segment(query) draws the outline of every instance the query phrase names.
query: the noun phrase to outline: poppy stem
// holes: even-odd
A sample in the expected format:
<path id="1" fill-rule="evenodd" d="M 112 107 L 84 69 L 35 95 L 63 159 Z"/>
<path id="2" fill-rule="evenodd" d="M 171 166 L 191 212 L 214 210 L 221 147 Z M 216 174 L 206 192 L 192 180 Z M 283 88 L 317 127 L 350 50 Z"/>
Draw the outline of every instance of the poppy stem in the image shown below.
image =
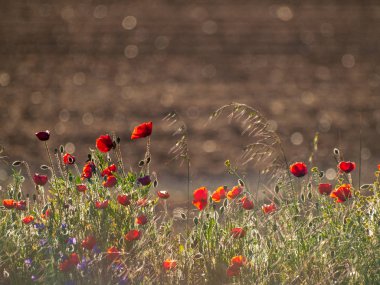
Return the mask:
<path id="1" fill-rule="evenodd" d="M 54 165 L 53 164 L 52 159 L 47 143 L 47 141 L 43 142 L 45 143 L 45 147 L 47 152 L 50 164 L 53 177 L 54 178 L 56 177 L 54 169 Z"/>

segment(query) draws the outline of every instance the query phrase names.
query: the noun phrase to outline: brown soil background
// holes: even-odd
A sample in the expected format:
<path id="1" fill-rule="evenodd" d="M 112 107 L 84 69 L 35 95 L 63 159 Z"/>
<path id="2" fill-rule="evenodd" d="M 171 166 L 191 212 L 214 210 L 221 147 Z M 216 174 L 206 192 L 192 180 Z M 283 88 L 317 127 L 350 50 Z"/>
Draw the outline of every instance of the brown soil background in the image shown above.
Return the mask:
<path id="1" fill-rule="evenodd" d="M 127 164 L 134 167 L 143 155 L 144 141 L 130 142 L 129 137 L 134 125 L 149 120 L 154 122 L 152 167 L 157 170 L 165 188 L 182 191 L 186 187 L 178 183 L 184 180 L 186 169 L 177 163 L 166 163 L 171 159 L 167 152 L 175 142 L 162 121 L 166 113 L 176 110 L 188 124 L 192 162 L 193 188 L 203 183 L 213 188 L 225 182 L 232 186 L 234 180 L 226 177 L 223 163 L 225 159 L 239 156 L 242 147 L 250 140 L 240 136 L 240 130 L 223 119 L 213 126 L 204 126 L 210 113 L 222 105 L 234 101 L 248 104 L 258 109 L 276 125 L 290 161 L 307 160 L 312 148 L 312 140 L 316 131 L 320 132 L 320 143 L 316 163 L 324 169 L 336 167 L 331 150 L 337 146 L 343 151 L 346 159 L 359 162 L 359 130 L 362 125 L 362 144 L 363 174 L 365 182 L 371 181 L 380 153 L 379 135 L 380 131 L 380 55 L 380 3 L 376 1 L 224 1 L 29 1 L 2 0 L 0 12 L 0 107 L 1 142 L 9 161 L 19 159 L 28 160 L 34 170 L 47 161 L 43 146 L 34 136 L 35 131 L 49 129 L 52 133 L 50 144 L 52 148 L 64 144 L 74 151 L 80 166 L 85 161 L 88 149 L 99 135 L 113 130 L 122 138 L 124 158 Z M 4 186 L 10 171 L 8 166 L 1 164 L 0 177 Z M 250 166 L 247 170 L 253 184 L 255 170 Z M 296 144 L 300 133 L 304 142 Z"/>

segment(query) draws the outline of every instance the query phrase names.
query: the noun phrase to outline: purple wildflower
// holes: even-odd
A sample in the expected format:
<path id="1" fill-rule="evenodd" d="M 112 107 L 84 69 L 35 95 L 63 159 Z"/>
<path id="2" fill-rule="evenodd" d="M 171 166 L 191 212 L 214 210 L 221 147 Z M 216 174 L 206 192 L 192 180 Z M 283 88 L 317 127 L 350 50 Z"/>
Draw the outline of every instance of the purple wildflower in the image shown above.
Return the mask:
<path id="1" fill-rule="evenodd" d="M 150 184 L 151 182 L 150 176 L 148 175 L 146 175 L 146 176 L 138 178 L 137 180 L 141 185 L 146 186 Z"/>

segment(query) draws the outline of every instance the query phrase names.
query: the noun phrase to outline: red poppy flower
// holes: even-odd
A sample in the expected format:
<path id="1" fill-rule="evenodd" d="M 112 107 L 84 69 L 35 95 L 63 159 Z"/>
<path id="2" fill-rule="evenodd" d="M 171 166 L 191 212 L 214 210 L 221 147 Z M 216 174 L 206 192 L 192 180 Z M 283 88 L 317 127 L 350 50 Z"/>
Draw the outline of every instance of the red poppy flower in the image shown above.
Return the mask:
<path id="1" fill-rule="evenodd" d="M 98 149 L 100 151 L 105 153 L 109 151 L 113 148 L 115 147 L 115 145 L 110 136 L 108 134 L 106 135 L 101 135 L 96 141 L 96 146 Z"/>
<path id="2" fill-rule="evenodd" d="M 196 189 L 193 194 L 194 199 L 193 200 L 193 205 L 201 211 L 202 210 L 207 206 L 208 195 L 208 191 L 205 187 L 201 187 L 197 189 Z"/>
<path id="3" fill-rule="evenodd" d="M 137 230 L 131 230 L 125 235 L 125 239 L 129 241 L 139 240 L 141 237 L 141 232 Z"/>
<path id="4" fill-rule="evenodd" d="M 265 203 L 262 207 L 262 209 L 265 214 L 269 214 L 275 212 L 277 208 L 276 205 L 277 204 L 272 203 L 268 205 L 266 204 Z"/>
<path id="5" fill-rule="evenodd" d="M 220 186 L 222 187 L 218 187 L 212 194 L 211 197 L 213 201 L 218 203 L 222 200 L 226 198 L 226 193 L 227 187 L 225 186 Z"/>
<path id="6" fill-rule="evenodd" d="M 64 164 L 68 165 L 69 164 L 74 164 L 75 162 L 75 157 L 70 154 L 66 153 L 63 157 L 63 160 Z"/>
<path id="7" fill-rule="evenodd" d="M 3 206 L 8 209 L 12 209 L 16 207 L 16 201 L 13 199 L 4 199 L 3 202 Z"/>
<path id="8" fill-rule="evenodd" d="M 352 171 L 356 168 L 356 164 L 354 162 L 348 161 L 343 161 L 339 163 L 338 166 L 341 171 L 346 173 L 350 173 Z"/>
<path id="9" fill-rule="evenodd" d="M 51 215 L 51 211 L 52 210 L 48 209 L 43 213 L 41 214 L 41 218 L 44 219 L 46 219 L 50 217 Z"/>
<path id="10" fill-rule="evenodd" d="M 241 267 L 246 264 L 247 261 L 245 257 L 241 255 L 237 256 L 234 256 L 231 260 L 231 265 L 233 265 Z"/>
<path id="11" fill-rule="evenodd" d="M 120 254 L 120 251 L 116 248 L 118 247 L 113 246 L 107 249 L 107 258 L 109 261 L 113 261 L 119 258 Z"/>
<path id="12" fill-rule="evenodd" d="M 83 193 L 87 190 L 87 186 L 84 184 L 78 184 L 77 183 L 76 188 L 78 192 L 83 192 Z"/>
<path id="13" fill-rule="evenodd" d="M 239 276 L 240 274 L 240 267 L 235 265 L 231 265 L 227 268 L 226 273 L 228 277 L 232 277 Z"/>
<path id="14" fill-rule="evenodd" d="M 241 199 L 242 207 L 243 209 L 248 210 L 252 210 L 254 208 L 254 204 L 253 201 L 252 201 L 247 197 L 246 196 Z"/>
<path id="15" fill-rule="evenodd" d="M 42 131 L 35 133 L 35 134 L 40 141 L 45 141 L 49 140 L 50 134 L 50 133 L 47 129 L 46 131 Z"/>
<path id="16" fill-rule="evenodd" d="M 380 164 L 377 165 L 379 172 L 380 170 Z"/>
<path id="17" fill-rule="evenodd" d="M 85 178 L 89 179 L 92 177 L 92 173 L 95 171 L 95 164 L 91 161 L 90 161 L 86 163 L 83 168 L 81 178 L 83 179 Z"/>
<path id="18" fill-rule="evenodd" d="M 103 177 L 106 175 L 108 176 L 113 175 L 113 173 L 117 172 L 117 168 L 115 164 L 113 164 L 103 170 L 101 174 L 102 178 Z"/>
<path id="19" fill-rule="evenodd" d="M 26 210 L 26 202 L 25 200 L 21 200 L 21 201 L 16 202 L 15 208 L 18 210 Z"/>
<path id="20" fill-rule="evenodd" d="M 117 183 L 117 180 L 115 176 L 111 175 L 109 176 L 107 176 L 107 180 L 102 183 L 104 187 L 110 188 L 114 187 Z"/>
<path id="21" fill-rule="evenodd" d="M 352 197 L 351 189 L 350 191 L 351 185 L 349 184 L 343 184 L 332 192 L 330 195 L 331 198 L 336 198 L 336 202 L 339 203 L 345 202 L 348 199 Z"/>
<path id="22" fill-rule="evenodd" d="M 108 207 L 108 205 L 109 201 L 107 200 L 103 200 L 105 201 L 96 201 L 95 203 L 95 207 L 98 209 L 104 209 Z"/>
<path id="23" fill-rule="evenodd" d="M 71 264 L 75 266 L 75 265 L 79 264 L 79 257 L 76 253 L 72 253 L 69 257 L 69 260 Z"/>
<path id="24" fill-rule="evenodd" d="M 128 195 L 124 194 L 122 195 L 118 195 L 117 198 L 118 203 L 124 206 L 130 205 L 131 201 L 130 203 L 130 199 Z"/>
<path id="25" fill-rule="evenodd" d="M 243 191 L 243 188 L 239 186 L 237 186 L 233 187 L 229 192 L 228 190 L 227 197 L 229 199 L 233 199 L 240 195 Z"/>
<path id="26" fill-rule="evenodd" d="M 34 217 L 30 215 L 25 217 L 22 219 L 22 221 L 24 224 L 28 224 L 34 221 Z"/>
<path id="27" fill-rule="evenodd" d="M 231 236 L 234 238 L 241 238 L 245 236 L 246 234 L 243 228 L 242 228 L 236 227 L 238 228 L 233 228 L 231 231 Z"/>
<path id="28" fill-rule="evenodd" d="M 33 177 L 33 179 L 36 185 L 38 185 L 42 186 L 46 184 L 48 180 L 48 176 L 46 175 L 44 175 L 36 173 Z"/>
<path id="29" fill-rule="evenodd" d="M 148 221 L 146 216 L 143 214 L 141 216 L 140 214 L 137 218 L 136 216 L 136 220 L 135 220 L 137 224 L 141 225 L 145 225 L 147 222 Z"/>
<path id="30" fill-rule="evenodd" d="M 170 196 L 168 192 L 164 190 L 160 190 L 162 191 L 157 191 L 157 194 L 159 198 L 164 199 L 168 199 Z"/>
<path id="31" fill-rule="evenodd" d="M 321 183 L 320 185 L 319 183 L 318 189 L 320 194 L 323 195 L 330 195 L 332 191 L 332 185 L 328 183 Z"/>
<path id="32" fill-rule="evenodd" d="M 290 166 L 290 171 L 293 175 L 297 177 L 301 177 L 305 176 L 308 172 L 308 170 L 306 164 L 302 162 L 296 162 L 291 165 Z"/>
<path id="33" fill-rule="evenodd" d="M 148 199 L 144 198 L 140 198 L 136 203 L 136 205 L 140 207 L 144 207 L 147 206 L 148 202 Z"/>
<path id="34" fill-rule="evenodd" d="M 92 250 L 94 247 L 96 243 L 96 239 L 92 236 L 89 236 L 87 237 L 83 240 L 81 244 L 83 248 L 87 249 L 88 250 Z"/>
<path id="35" fill-rule="evenodd" d="M 143 123 L 135 127 L 132 133 L 131 138 L 132 140 L 146 137 L 151 135 L 152 131 L 152 122 L 145 122 L 147 123 Z"/>
<path id="36" fill-rule="evenodd" d="M 72 253 L 71 255 L 59 264 L 59 267 L 60 271 L 65 272 L 72 270 L 78 263 L 79 265 L 79 258 L 77 254 L 76 253 Z"/>
<path id="37" fill-rule="evenodd" d="M 177 266 L 177 261 L 175 260 L 170 259 L 166 259 L 163 263 L 163 267 L 165 271 L 167 271 L 175 269 Z"/>

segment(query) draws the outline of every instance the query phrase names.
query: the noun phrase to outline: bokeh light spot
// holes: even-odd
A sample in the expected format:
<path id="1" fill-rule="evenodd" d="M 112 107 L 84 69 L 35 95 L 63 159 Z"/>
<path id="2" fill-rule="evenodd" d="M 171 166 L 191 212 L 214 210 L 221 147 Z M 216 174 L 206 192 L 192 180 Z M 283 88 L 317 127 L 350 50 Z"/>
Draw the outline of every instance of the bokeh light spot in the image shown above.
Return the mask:
<path id="1" fill-rule="evenodd" d="M 124 18 L 122 22 L 122 27 L 127 30 L 132 30 L 136 27 L 137 23 L 137 19 L 133 16 L 128 16 Z"/>

